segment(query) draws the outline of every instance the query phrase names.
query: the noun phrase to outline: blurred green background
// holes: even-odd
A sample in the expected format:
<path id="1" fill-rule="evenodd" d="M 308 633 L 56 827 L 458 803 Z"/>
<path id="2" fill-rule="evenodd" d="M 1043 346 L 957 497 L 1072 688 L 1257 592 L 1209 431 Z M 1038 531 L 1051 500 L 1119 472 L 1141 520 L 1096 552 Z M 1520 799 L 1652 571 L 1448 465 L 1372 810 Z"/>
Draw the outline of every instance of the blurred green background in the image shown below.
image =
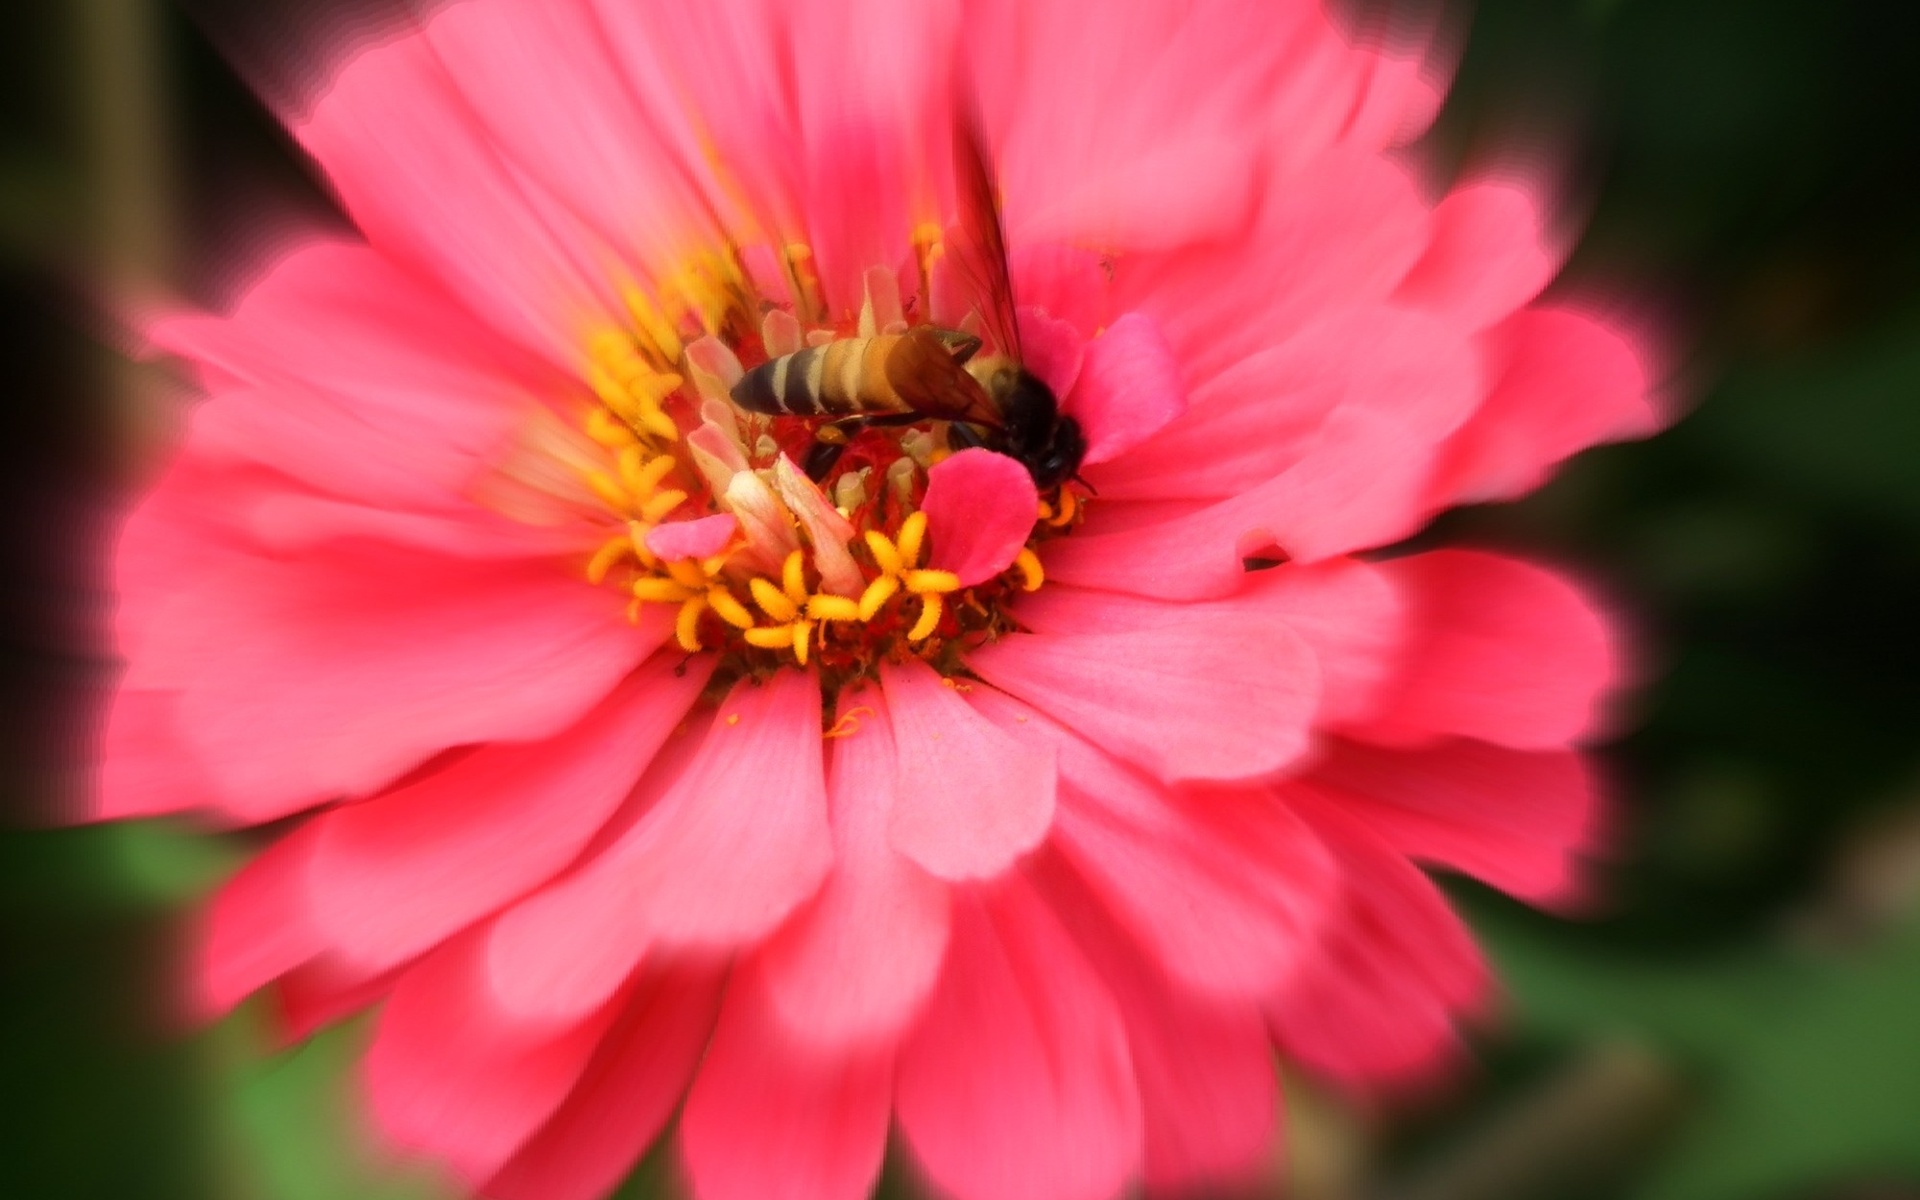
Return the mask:
<path id="1" fill-rule="evenodd" d="M 1618 844 L 1594 910 L 1573 921 L 1535 914 L 1468 885 L 1454 888 L 1511 985 L 1505 1021 L 1477 1042 L 1478 1070 L 1446 1092 L 1389 1105 L 1352 1103 L 1300 1082 L 1290 1093 L 1290 1178 L 1299 1200 L 1482 1200 L 1571 1196 L 1693 1200 L 1920 1197 L 1920 358 L 1920 8 L 1852 0 L 1486 0 L 1448 15 L 1463 45 L 1458 83 L 1427 149 L 1434 161 L 1469 167 L 1521 153 L 1555 166 L 1585 226 L 1561 290 L 1612 298 L 1665 327 L 1688 417 L 1658 441 L 1592 451 L 1526 502 L 1449 514 L 1423 540 L 1501 545 L 1572 564 L 1603 580 L 1644 643 L 1645 683 L 1605 755 L 1621 796 Z M 0 775 L 14 814 L 0 849 L 0 1198 L 335 1200 L 440 1195 L 425 1171 L 393 1172 L 361 1151 L 341 1079 L 360 1032 L 350 1027 L 294 1052 L 276 1052 L 251 1014 L 183 1038 L 154 1013 L 182 911 L 246 850 L 163 825 L 47 830 L 71 796 L 79 730 L 101 674 L 87 638 L 102 609 L 97 548 L 139 432 L 114 415 L 153 382 L 101 350 L 98 290 L 166 283 L 210 299 L 269 218 L 328 216 L 322 193 L 229 63 L 267 64 L 304 29 L 371 8 L 207 0 L 184 10 L 157 0 L 8 0 L 0 9 L 0 299 L 9 333 L 0 486 L 10 561 L 0 596 Z M 653 1164 L 629 1193 L 652 1194 L 666 1169 Z"/>

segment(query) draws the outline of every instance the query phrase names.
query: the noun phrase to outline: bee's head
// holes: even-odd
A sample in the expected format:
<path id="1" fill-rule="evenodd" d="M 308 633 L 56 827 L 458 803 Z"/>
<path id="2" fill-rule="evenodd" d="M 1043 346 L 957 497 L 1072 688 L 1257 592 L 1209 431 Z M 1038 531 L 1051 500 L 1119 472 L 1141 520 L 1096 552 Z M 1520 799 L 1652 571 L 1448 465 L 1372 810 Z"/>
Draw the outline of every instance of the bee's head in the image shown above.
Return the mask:
<path id="1" fill-rule="evenodd" d="M 1048 491 L 1074 476 L 1087 450 L 1084 435 L 1074 418 L 1060 416 L 1057 398 L 1045 382 L 1022 368 L 996 379 L 994 394 L 1002 413 L 1007 451 L 1026 466 L 1040 490 Z"/>

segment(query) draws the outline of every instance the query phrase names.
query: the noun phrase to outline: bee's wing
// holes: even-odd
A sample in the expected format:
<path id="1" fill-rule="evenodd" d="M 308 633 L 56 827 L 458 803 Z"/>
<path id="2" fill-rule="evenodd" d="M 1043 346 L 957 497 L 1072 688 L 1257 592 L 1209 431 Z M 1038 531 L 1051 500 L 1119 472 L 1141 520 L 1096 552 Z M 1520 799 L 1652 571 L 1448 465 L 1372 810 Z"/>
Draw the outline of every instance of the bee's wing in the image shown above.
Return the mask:
<path id="1" fill-rule="evenodd" d="M 902 336 L 899 343 L 886 358 L 887 382 L 909 411 L 945 420 L 961 420 L 997 428 L 1002 418 L 982 386 L 955 359 L 947 345 L 935 334 L 924 327 Z"/>
<path id="2" fill-rule="evenodd" d="M 947 259 L 963 284 L 967 295 L 977 304 L 996 353 L 1020 359 L 1021 349 L 997 191 L 977 107 L 963 100 L 955 122 L 953 148 L 959 234 L 948 248 Z"/>

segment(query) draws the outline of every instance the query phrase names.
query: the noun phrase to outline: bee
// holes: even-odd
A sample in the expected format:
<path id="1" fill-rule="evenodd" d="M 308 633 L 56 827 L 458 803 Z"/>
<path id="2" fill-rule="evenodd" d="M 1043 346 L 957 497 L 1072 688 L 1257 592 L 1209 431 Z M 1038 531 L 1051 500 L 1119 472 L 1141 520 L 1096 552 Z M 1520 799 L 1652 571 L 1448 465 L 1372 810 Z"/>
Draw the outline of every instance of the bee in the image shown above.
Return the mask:
<path id="1" fill-rule="evenodd" d="M 908 425 L 930 420 L 949 421 L 948 441 L 953 447 L 982 446 L 1008 455 L 1024 465 L 1041 491 L 1049 491 L 1077 475 L 1087 444 L 1077 420 L 1061 413 L 1058 398 L 1044 381 L 1023 366 L 1016 313 L 996 192 L 976 120 L 956 121 L 954 151 L 960 234 L 946 257 L 978 302 L 983 325 L 993 342 L 990 354 L 981 336 L 924 323 L 903 333 L 837 339 L 764 362 L 746 373 L 730 390 L 736 406 L 758 414 L 821 419 L 823 423 L 805 468 L 816 481 L 832 469 L 849 432 L 870 425 Z"/>

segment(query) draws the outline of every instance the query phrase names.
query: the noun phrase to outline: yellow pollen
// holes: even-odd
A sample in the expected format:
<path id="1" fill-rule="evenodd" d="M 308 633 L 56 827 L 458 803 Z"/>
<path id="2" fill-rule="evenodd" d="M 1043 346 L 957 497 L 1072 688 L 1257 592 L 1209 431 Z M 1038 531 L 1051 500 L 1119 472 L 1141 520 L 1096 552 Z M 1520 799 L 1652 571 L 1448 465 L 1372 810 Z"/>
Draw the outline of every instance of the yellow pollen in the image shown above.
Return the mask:
<path id="1" fill-rule="evenodd" d="M 637 415 L 638 422 L 652 433 L 666 441 L 677 441 L 679 436 L 678 428 L 660 407 L 657 400 L 645 399 L 641 402 Z"/>
<path id="2" fill-rule="evenodd" d="M 864 535 L 866 543 L 873 555 L 877 564 L 885 575 L 897 575 L 904 567 L 901 554 L 892 541 L 879 531 L 869 530 Z"/>
<path id="3" fill-rule="evenodd" d="M 650 569 L 658 565 L 658 560 L 644 540 L 652 527 L 639 521 L 628 521 L 628 537 L 635 556 Z"/>
<path id="4" fill-rule="evenodd" d="M 1043 567 L 1037 555 L 1031 547 L 1023 547 L 1015 559 L 1015 566 L 1022 574 L 1021 589 L 1026 592 L 1033 592 L 1039 589 L 1044 581 L 1044 572 Z"/>
<path id="5" fill-rule="evenodd" d="M 604 407 L 591 409 L 586 420 L 586 432 L 595 442 L 613 449 L 620 449 L 637 445 L 638 440 L 630 427 Z"/>
<path id="6" fill-rule="evenodd" d="M 861 621 L 871 621 L 881 608 L 898 592 L 900 585 L 897 576 L 884 575 L 877 578 L 867 585 L 858 603 L 858 616 Z"/>
<path id="7" fill-rule="evenodd" d="M 808 617 L 817 621 L 855 621 L 864 620 L 861 604 L 845 597 L 828 594 L 817 594 L 809 598 L 806 608 Z"/>
<path id="8" fill-rule="evenodd" d="M 694 593 L 677 580 L 655 576 L 648 576 L 635 581 L 630 589 L 636 599 L 647 602 L 678 603 L 687 599 Z"/>
<path id="9" fill-rule="evenodd" d="M 922 596 L 922 607 L 918 618 L 906 635 L 910 642 L 923 641 L 934 633 L 940 622 L 943 611 L 943 604 L 939 594 L 927 594 Z"/>
<path id="10" fill-rule="evenodd" d="M 633 544 L 627 537 L 623 536 L 608 540 L 593 554 L 586 567 L 586 578 L 591 583 L 597 585 L 604 581 L 612 567 L 622 559 L 633 552 Z"/>
<path id="11" fill-rule="evenodd" d="M 805 666 L 808 660 L 811 638 L 815 625 L 810 621 L 798 621 L 792 624 L 793 636 L 792 648 L 799 665 Z"/>
<path id="12" fill-rule="evenodd" d="M 1063 526 L 1072 521 L 1077 509 L 1077 498 L 1075 493 L 1063 488 L 1060 492 L 1060 507 L 1058 513 L 1048 519 L 1048 524 L 1055 527 Z"/>
<path id="13" fill-rule="evenodd" d="M 778 622 L 792 621 L 798 616 L 799 607 L 782 591 L 765 578 L 756 576 L 749 580 L 749 590 L 755 602 L 768 617 Z"/>
<path id="14" fill-rule="evenodd" d="M 697 595 L 684 600 L 676 618 L 675 631 L 677 643 L 688 653 L 698 652 L 702 647 L 698 634 L 699 622 L 707 606 L 705 595 Z"/>
<path id="15" fill-rule="evenodd" d="M 742 636 L 751 645 L 765 649 L 786 649 L 791 647 L 795 640 L 795 625 L 785 624 L 777 626 L 756 627 L 745 630 Z"/>
<path id="16" fill-rule="evenodd" d="M 622 288 L 623 300 L 645 338 L 661 359 L 668 361 L 678 361 L 683 349 L 678 335 L 651 301 L 635 287 Z"/>
<path id="17" fill-rule="evenodd" d="M 919 565 L 928 520 L 924 511 L 915 511 L 902 522 L 896 541 L 899 554 L 905 566 L 914 567 Z"/>
<path id="18" fill-rule="evenodd" d="M 744 630 L 753 629 L 755 622 L 752 614 L 725 586 L 715 585 L 706 594 L 707 600 L 717 615 L 729 624 Z"/>
<path id="19" fill-rule="evenodd" d="M 643 465 L 637 466 L 633 484 L 635 490 L 644 494 L 653 492 L 678 465 L 674 456 L 670 454 L 660 454 L 646 461 Z"/>
<path id="20" fill-rule="evenodd" d="M 783 565 L 782 576 L 782 589 L 785 596 L 796 608 L 808 601 L 804 575 L 805 556 L 803 551 L 797 549 L 790 552 Z"/>
<path id="21" fill-rule="evenodd" d="M 1055 511 L 1052 505 L 1044 500 L 1040 500 L 1037 506 L 1037 520 L 1048 520 L 1053 516 Z"/>
<path id="22" fill-rule="evenodd" d="M 961 585 L 957 576 L 952 572 L 940 570 L 922 570 L 907 570 L 903 576 L 905 585 L 910 592 L 923 596 L 939 593 L 948 593 L 958 590 Z"/>
<path id="23" fill-rule="evenodd" d="M 652 522 L 660 520 L 687 500 L 688 494 L 684 491 L 677 489 L 669 489 L 657 493 L 645 502 L 640 513 L 642 520 Z"/>
<path id="24" fill-rule="evenodd" d="M 633 498 L 611 477 L 601 472 L 593 471 L 585 475 L 586 482 L 595 495 L 609 507 L 618 511 L 624 512 L 632 508 Z"/>
<path id="25" fill-rule="evenodd" d="M 728 714 L 724 721 L 730 727 L 739 725 L 741 718 L 738 712 Z"/>

